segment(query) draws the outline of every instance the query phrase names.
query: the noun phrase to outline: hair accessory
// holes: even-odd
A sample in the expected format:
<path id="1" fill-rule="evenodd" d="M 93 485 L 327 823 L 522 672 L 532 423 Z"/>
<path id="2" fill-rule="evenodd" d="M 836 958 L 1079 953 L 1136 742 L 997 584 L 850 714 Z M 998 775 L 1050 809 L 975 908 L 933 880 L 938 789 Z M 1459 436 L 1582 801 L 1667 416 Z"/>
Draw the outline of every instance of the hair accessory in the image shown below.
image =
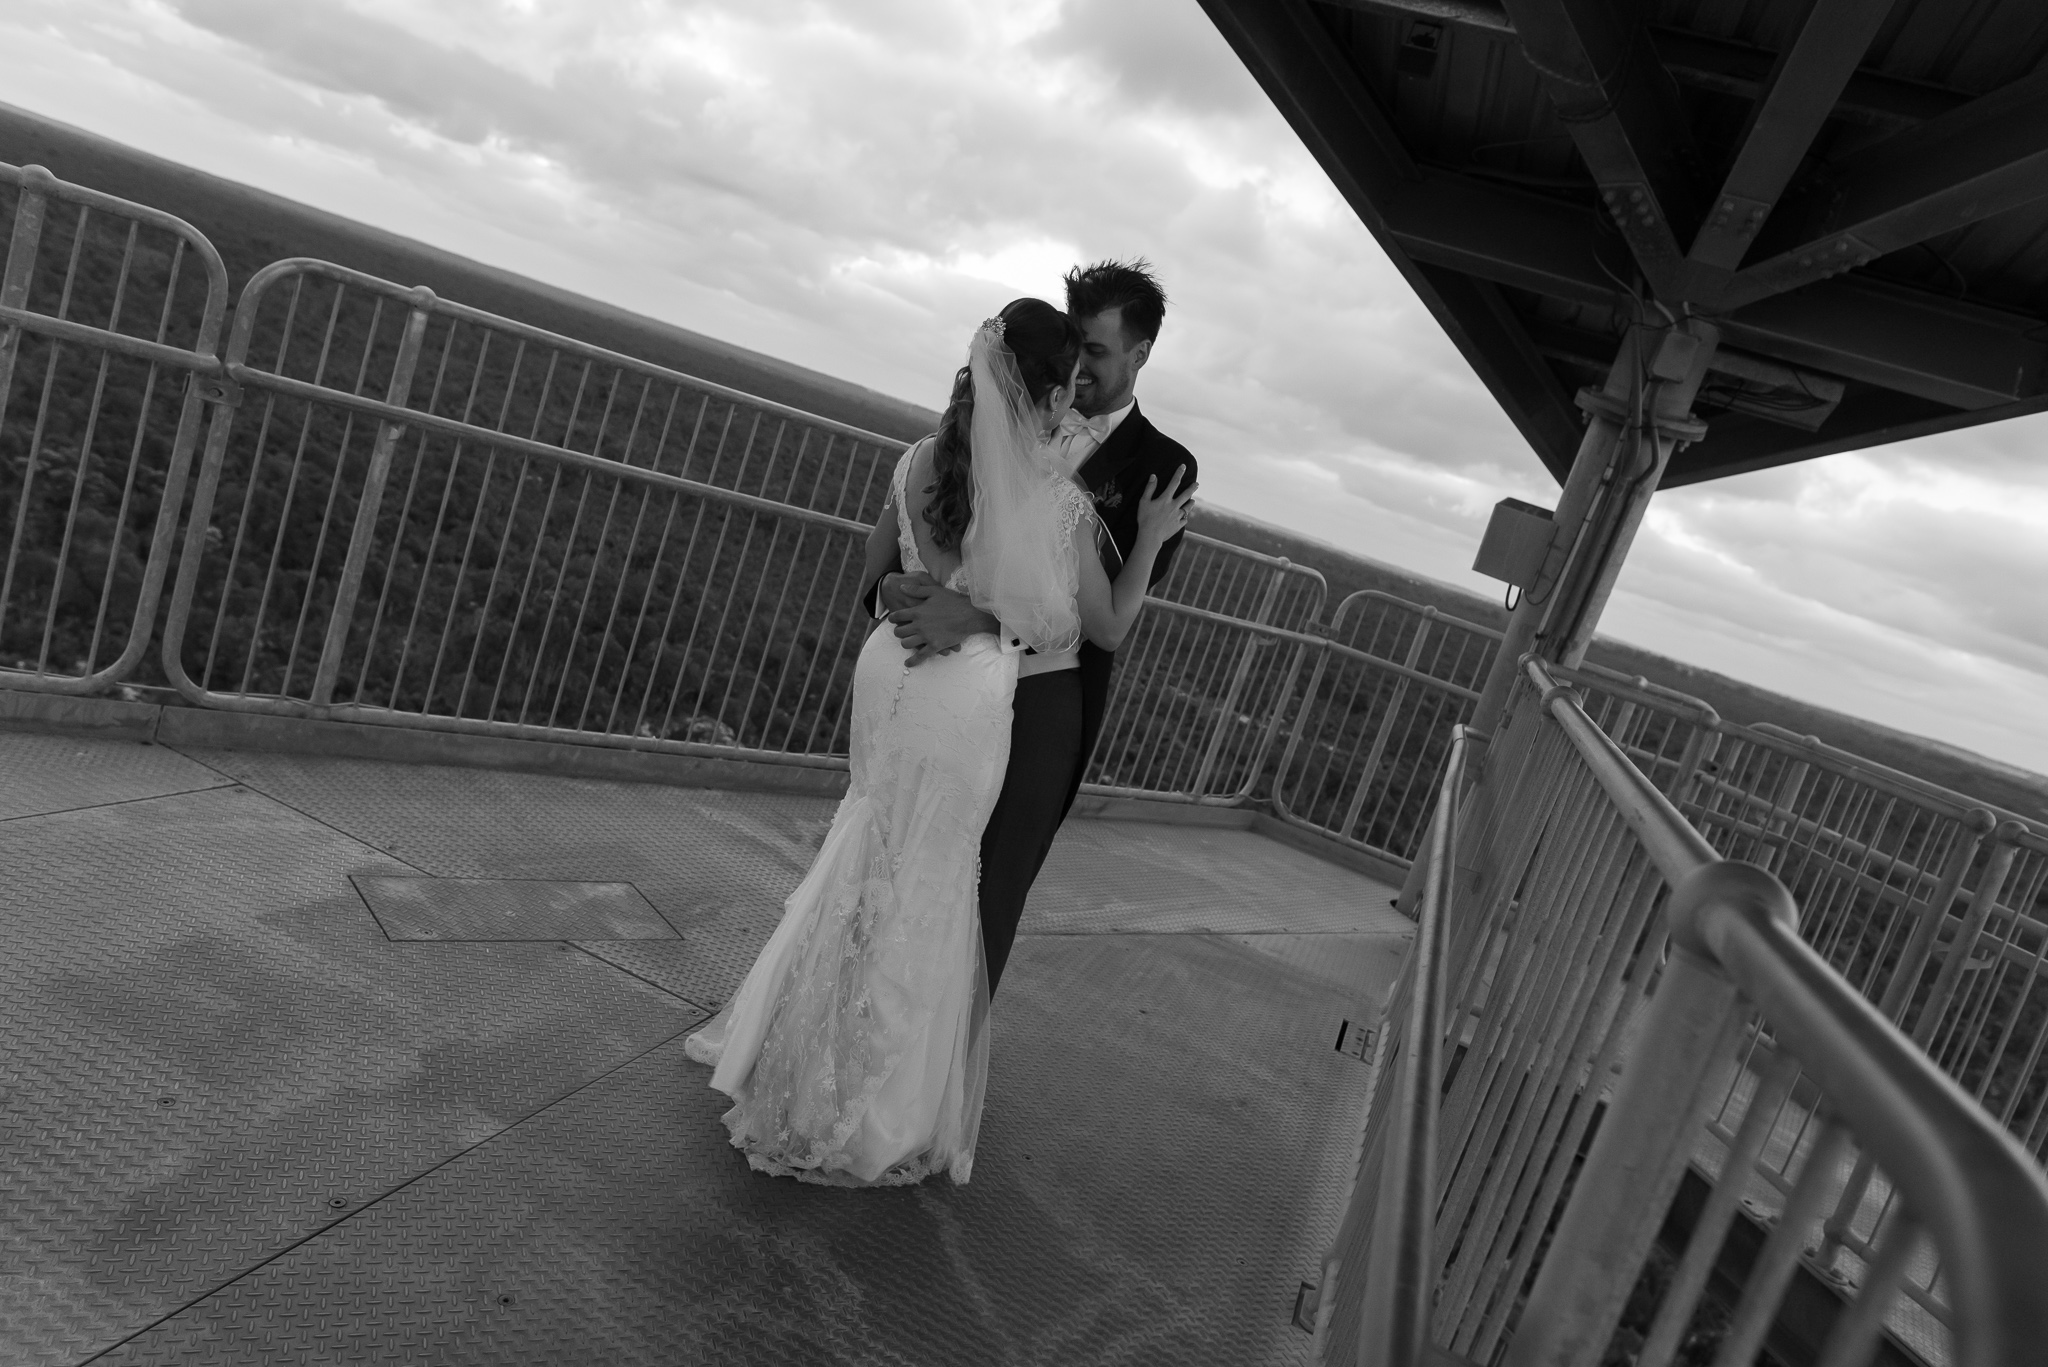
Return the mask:
<path id="1" fill-rule="evenodd" d="M 1006 325 L 1004 319 L 999 315 L 985 320 L 981 325 L 982 329 L 991 332 L 996 339 L 1001 340 L 1005 338 Z"/>

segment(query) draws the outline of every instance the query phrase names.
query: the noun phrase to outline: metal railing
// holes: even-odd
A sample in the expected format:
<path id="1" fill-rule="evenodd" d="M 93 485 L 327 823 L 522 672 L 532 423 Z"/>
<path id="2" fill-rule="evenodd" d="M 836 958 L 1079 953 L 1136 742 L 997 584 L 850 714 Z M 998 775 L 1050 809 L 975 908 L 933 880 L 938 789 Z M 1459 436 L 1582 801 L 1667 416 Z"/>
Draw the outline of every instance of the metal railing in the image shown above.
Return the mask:
<path id="1" fill-rule="evenodd" d="M 0 664 L 11 687 L 71 694 L 98 692 L 131 675 L 146 654 L 174 547 L 176 525 L 205 403 L 217 395 L 215 354 L 226 309 L 227 277 L 221 258 L 196 229 L 170 215 L 55 179 L 44 168 L 0 165 L 0 205 L 11 221 L 6 260 L 0 268 L 0 520 L 9 530 L 4 566 L 0 566 Z"/>
<path id="2" fill-rule="evenodd" d="M 1485 763 L 1492 792 L 1469 813 L 1454 858 L 1458 894 L 1449 907 L 1432 1256 L 1426 1240 L 1380 1241 L 1403 1218 L 1377 1171 L 1400 1087 L 1376 1098 L 1346 1238 L 1428 1257 L 1435 1346 L 1474 1362 L 1592 1364 L 1614 1354 L 1648 1367 L 1677 1359 L 1748 1363 L 1771 1334 L 1797 1333 L 1778 1314 L 1788 1294 L 1822 1306 L 1815 1339 L 1789 1347 L 1832 1367 L 1868 1360 L 1885 1333 L 1927 1360 L 1979 1364 L 2032 1362 L 2048 1322 L 2037 1279 L 2048 1253 L 2048 1186 L 2029 1153 L 1801 936 L 1792 895 L 1765 870 L 1724 860 L 1550 671 L 1532 661 Z M 1362 1345 L 1360 1281 L 1396 1274 L 1339 1263 L 1326 1336 L 1328 1363 L 1420 1361 Z"/>
<path id="3" fill-rule="evenodd" d="M 1316 653 L 1272 786 L 1274 812 L 1282 819 L 1405 867 L 1413 859 L 1428 818 L 1435 776 L 1441 769 L 1454 727 L 1468 720 L 1495 653 L 1500 632 L 1368 589 L 1346 597 L 1333 613 L 1325 644 Z"/>
<path id="4" fill-rule="evenodd" d="M 868 523 L 842 514 L 876 506 L 896 449 L 883 438 L 746 398 L 675 373 L 325 263 L 290 260 L 257 272 L 239 299 L 224 368 L 239 392 L 213 415 L 165 632 L 164 668 L 175 687 L 201 706 L 495 734 L 749 755 L 778 762 L 841 762 L 852 666 L 865 632 L 851 609 Z"/>
<path id="5" fill-rule="evenodd" d="M 1311 569 L 1189 532 L 1173 567 L 1118 655 L 1115 689 L 1087 775 L 1087 791 L 1107 795 L 1167 796 L 1203 804 L 1236 805 L 1248 800 L 1263 777 L 1307 658 L 1322 647 L 1310 634 L 1327 592 L 1322 575 Z"/>
<path id="6" fill-rule="evenodd" d="M 2048 914 L 2048 830 L 1927 783 L 1775 727 L 1734 724 L 1684 696 L 1560 668 L 1556 676 L 1580 688 L 1589 714 L 1722 856 L 1754 863 L 1783 880 L 1800 908 L 1799 933 L 1852 985 L 1985 1103 L 2040 1160 L 2048 1161 Z"/>
<path id="7" fill-rule="evenodd" d="M 1436 1224 L 1438 1140 L 1449 971 L 1447 932 L 1453 921 L 1459 808 L 1464 796 L 1469 736 L 1461 725 L 1452 739 L 1429 828 L 1414 944 L 1385 1012 L 1378 1047 L 1378 1081 L 1370 1110 L 1353 1199 L 1323 1269 L 1316 1327 L 1317 1357 L 1324 1362 L 1399 1364 L 1427 1362 L 1436 1282 Z"/>
<path id="8" fill-rule="evenodd" d="M 38 168 L 4 171 L 16 194 L 6 355 L 24 335 L 51 351 L 32 432 L 0 414 L 0 442 L 40 450 L 0 513 L 13 512 L 0 644 L 29 639 L 5 610 L 16 585 L 66 584 L 74 540 L 97 554 L 91 500 L 35 501 L 54 433 L 82 432 L 80 450 L 56 465 L 90 492 L 95 453 L 140 392 L 145 409 L 160 368 L 186 382 L 186 406 L 159 480 L 132 460 L 117 523 L 155 520 L 140 592 L 123 599 L 117 555 L 90 629 L 77 592 L 44 591 L 37 653 L 0 656 L 0 684 L 78 692 L 164 681 L 198 706 L 843 767 L 850 672 L 867 627 L 853 609 L 861 539 L 882 505 L 899 443 L 327 263 L 289 259 L 255 271 L 239 297 L 225 356 L 214 356 L 225 311 L 225 270 L 203 237 L 161 214 L 55 181 Z M 1319 574 L 1193 536 L 1125 655 L 1093 790 L 1242 803 L 1261 779 L 1324 597 Z M 154 338 L 120 332 L 135 315 L 127 274 L 92 270 L 84 210 L 71 239 L 42 233 L 42 207 L 55 198 L 175 230 L 207 261 L 210 286 L 195 329 L 169 287 Z M 145 659 L 206 402 L 213 406 L 164 624 L 160 677 Z M 70 375 L 58 353 L 107 366 L 135 359 L 147 377 Z M 124 607 L 133 622 L 121 657 L 102 665 L 99 641 Z M 73 242 L 62 278 L 39 261 Z M 16 305 L 48 298 L 57 304 L 31 317 Z"/>

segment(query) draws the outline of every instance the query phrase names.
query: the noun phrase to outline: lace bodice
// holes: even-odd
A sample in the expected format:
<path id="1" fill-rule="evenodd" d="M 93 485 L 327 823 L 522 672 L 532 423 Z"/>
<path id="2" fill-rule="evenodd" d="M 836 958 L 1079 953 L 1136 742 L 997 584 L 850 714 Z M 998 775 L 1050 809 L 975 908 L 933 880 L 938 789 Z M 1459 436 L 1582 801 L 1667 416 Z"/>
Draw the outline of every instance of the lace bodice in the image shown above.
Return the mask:
<path id="1" fill-rule="evenodd" d="M 900 558 L 904 571 L 913 573 L 929 572 L 919 552 L 907 494 L 907 477 L 921 442 L 907 449 L 899 459 L 892 477 L 892 494 L 895 501 Z M 1058 500 L 1059 528 L 1070 544 L 1080 525 L 1094 513 L 1093 497 L 1079 484 L 1071 480 L 1060 480 L 1054 486 L 1054 497 Z M 970 582 L 964 562 L 945 581 L 946 588 L 971 596 Z"/>

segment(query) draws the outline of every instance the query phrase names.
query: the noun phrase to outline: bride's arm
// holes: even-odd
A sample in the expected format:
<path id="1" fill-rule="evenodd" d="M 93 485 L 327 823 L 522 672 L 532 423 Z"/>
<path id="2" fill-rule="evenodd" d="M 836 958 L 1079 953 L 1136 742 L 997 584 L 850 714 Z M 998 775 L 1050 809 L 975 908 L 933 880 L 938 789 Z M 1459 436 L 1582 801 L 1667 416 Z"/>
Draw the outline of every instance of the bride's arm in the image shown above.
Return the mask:
<path id="1" fill-rule="evenodd" d="M 1138 513 L 1138 533 L 1131 552 L 1112 584 L 1093 547 L 1080 547 L 1081 537 L 1075 537 L 1081 562 L 1078 598 L 1084 635 L 1101 650 L 1116 651 L 1130 630 L 1146 597 L 1155 560 L 1165 542 L 1185 528 L 1194 487 L 1181 488 L 1184 466 L 1167 489 L 1158 491 L 1156 477 L 1149 479 Z M 1101 524 L 1090 519 L 1099 532 Z"/>

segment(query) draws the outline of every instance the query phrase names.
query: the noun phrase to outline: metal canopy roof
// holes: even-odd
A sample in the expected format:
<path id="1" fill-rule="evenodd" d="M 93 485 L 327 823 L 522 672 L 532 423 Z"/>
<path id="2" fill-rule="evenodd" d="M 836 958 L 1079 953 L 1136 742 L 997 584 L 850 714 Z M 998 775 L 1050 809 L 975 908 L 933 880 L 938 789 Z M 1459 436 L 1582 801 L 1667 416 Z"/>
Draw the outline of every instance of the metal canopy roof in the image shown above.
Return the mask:
<path id="1" fill-rule="evenodd" d="M 1581 438 L 1575 391 L 1604 380 L 1630 318 L 1697 313 L 1721 325 L 1722 351 L 1695 407 L 1709 434 L 1673 457 L 1664 488 L 2040 410 L 2048 396 L 2048 7 L 2039 0 L 1291 0 L 1201 0 L 1206 10 L 1553 473 L 1562 480 Z"/>

